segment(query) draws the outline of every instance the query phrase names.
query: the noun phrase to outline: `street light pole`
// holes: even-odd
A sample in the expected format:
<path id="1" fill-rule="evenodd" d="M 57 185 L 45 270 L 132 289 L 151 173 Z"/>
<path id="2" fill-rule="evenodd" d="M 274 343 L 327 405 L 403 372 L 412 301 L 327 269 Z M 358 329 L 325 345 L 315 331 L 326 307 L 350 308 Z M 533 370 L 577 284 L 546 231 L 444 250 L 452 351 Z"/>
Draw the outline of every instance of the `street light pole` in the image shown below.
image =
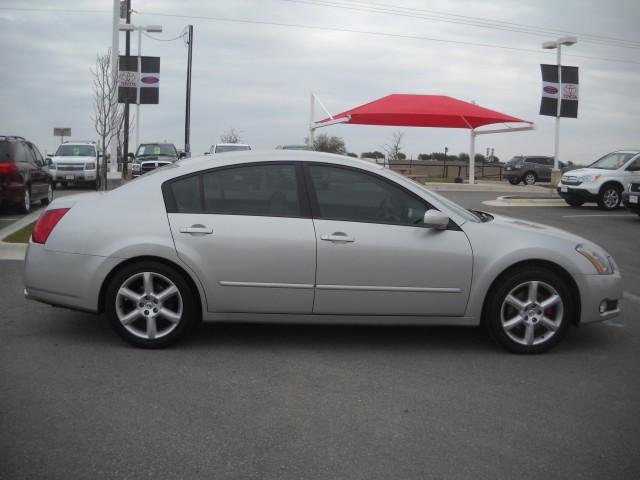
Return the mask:
<path id="1" fill-rule="evenodd" d="M 557 49 L 558 90 L 557 107 L 555 123 L 554 157 L 554 167 L 551 176 L 551 181 L 554 186 L 557 186 L 560 180 L 559 158 L 560 156 L 560 144 L 559 140 L 560 132 L 560 122 L 562 91 L 562 77 L 561 54 L 562 46 L 570 46 L 577 43 L 577 38 L 573 36 L 561 37 L 555 41 L 547 41 L 542 44 L 542 49 Z"/>
<path id="2" fill-rule="evenodd" d="M 188 25 L 188 58 L 187 73 L 186 96 L 185 121 L 185 153 L 190 157 L 190 115 L 191 93 L 191 83 L 192 61 L 193 33 L 193 25 Z"/>
<path id="3" fill-rule="evenodd" d="M 124 105 L 123 149 L 121 161 L 122 167 L 122 176 L 127 173 L 129 145 L 129 124 L 130 120 L 129 115 L 129 102 L 127 101 Z M 125 56 L 129 58 L 130 52 L 130 31 L 125 31 Z M 127 10 L 126 15 L 126 24 L 131 24 L 131 0 L 127 0 L 126 6 Z"/>
<path id="4" fill-rule="evenodd" d="M 111 60 L 111 73 L 115 80 L 115 85 L 117 86 L 118 75 L 119 49 L 119 35 L 120 13 L 120 0 L 113 0 L 113 14 L 112 37 Z M 106 166 L 108 165 L 106 156 L 108 152 L 103 152 L 103 168 L 99 170 L 104 172 L 104 188 L 106 191 L 107 177 Z M 115 143 L 111 137 L 110 152 L 111 150 L 111 157 L 117 161 L 117 140 Z M 111 125 L 114 126 L 117 116 L 116 108 L 111 108 L 112 112 L 111 121 Z M 113 103 L 113 97 L 108 100 Z M 117 108 L 117 97 L 116 99 L 115 105 Z"/>

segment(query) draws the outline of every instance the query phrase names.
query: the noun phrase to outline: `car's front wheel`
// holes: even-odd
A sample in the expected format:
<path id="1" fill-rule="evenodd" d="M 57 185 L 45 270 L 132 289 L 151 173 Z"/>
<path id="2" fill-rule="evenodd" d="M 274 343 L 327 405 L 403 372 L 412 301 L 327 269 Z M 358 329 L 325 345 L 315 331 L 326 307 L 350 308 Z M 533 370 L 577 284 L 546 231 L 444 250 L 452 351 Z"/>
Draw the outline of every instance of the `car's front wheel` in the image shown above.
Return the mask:
<path id="1" fill-rule="evenodd" d="M 544 268 L 535 267 L 520 271 L 512 271 L 503 276 L 489 294 L 484 323 L 491 337 L 505 348 L 515 353 L 532 354 L 547 351 L 558 343 L 566 333 L 574 308 L 572 297 L 563 280 L 556 274 Z"/>
<path id="2" fill-rule="evenodd" d="M 111 280 L 106 290 L 105 303 L 106 314 L 112 327 L 124 340 L 133 345 L 145 348 L 161 348 L 171 345 L 188 332 L 196 320 L 199 310 L 196 303 L 197 299 L 183 275 L 173 268 L 161 263 L 148 261 L 129 265 L 117 273 Z"/>
<path id="3" fill-rule="evenodd" d="M 599 207 L 604 210 L 613 210 L 619 207 L 621 201 L 622 193 L 620 187 L 613 185 L 605 185 L 600 192 L 597 203 Z"/>
<path id="4" fill-rule="evenodd" d="M 511 185 L 517 185 L 519 184 L 521 180 L 518 178 L 509 178 L 508 180 Z"/>

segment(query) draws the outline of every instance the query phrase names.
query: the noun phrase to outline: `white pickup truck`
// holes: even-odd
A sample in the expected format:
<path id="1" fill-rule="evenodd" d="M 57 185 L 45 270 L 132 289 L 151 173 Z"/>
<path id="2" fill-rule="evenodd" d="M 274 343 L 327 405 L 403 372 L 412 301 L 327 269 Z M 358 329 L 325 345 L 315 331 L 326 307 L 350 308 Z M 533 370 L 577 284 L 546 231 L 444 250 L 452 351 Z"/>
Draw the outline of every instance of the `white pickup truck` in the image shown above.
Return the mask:
<path id="1" fill-rule="evenodd" d="M 67 141 L 60 145 L 54 155 L 50 157 L 49 166 L 49 171 L 52 176 L 54 183 L 59 182 L 64 188 L 69 183 L 89 183 L 93 188 L 97 188 L 99 180 L 97 174 L 97 168 L 99 157 L 95 142 L 87 142 Z"/>

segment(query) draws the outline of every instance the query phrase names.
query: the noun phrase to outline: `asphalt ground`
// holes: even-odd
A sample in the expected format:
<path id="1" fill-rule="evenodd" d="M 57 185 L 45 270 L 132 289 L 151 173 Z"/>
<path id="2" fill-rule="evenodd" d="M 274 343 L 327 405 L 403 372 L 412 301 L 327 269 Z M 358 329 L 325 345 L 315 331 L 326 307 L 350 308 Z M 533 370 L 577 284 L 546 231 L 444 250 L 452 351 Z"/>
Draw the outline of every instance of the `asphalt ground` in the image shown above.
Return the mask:
<path id="1" fill-rule="evenodd" d="M 0 479 L 150 478 L 363 479 L 636 479 L 640 470 L 640 361 L 639 304 L 624 298 L 622 316 L 614 321 L 572 329 L 560 346 L 541 356 L 519 356 L 502 352 L 477 328 L 357 327 L 290 325 L 203 324 L 196 335 L 168 350 L 148 351 L 129 347 L 112 334 L 103 318 L 26 301 L 22 298 L 21 261 L 0 261 L 0 453 Z M 489 211 L 560 225 L 608 248 L 624 270 L 626 289 L 637 292 L 639 261 L 634 249 L 640 218 L 624 217 L 624 210 L 604 217 L 565 217 L 572 214 L 601 214 L 596 209 L 484 207 Z M 496 194 L 445 192 L 447 196 L 475 208 Z"/>

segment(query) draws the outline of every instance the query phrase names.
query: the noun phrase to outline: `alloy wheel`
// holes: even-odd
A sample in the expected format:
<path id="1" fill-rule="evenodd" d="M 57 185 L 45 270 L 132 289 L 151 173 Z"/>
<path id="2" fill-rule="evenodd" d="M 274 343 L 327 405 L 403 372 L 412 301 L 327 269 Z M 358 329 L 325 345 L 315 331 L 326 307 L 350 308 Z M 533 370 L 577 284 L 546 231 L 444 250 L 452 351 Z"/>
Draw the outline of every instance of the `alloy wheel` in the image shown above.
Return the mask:
<path id="1" fill-rule="evenodd" d="M 541 344 L 553 337 L 560 328 L 563 320 L 564 308 L 563 300 L 555 288 L 545 282 L 537 281 L 528 281 L 518 285 L 509 292 L 504 299 L 500 312 L 501 325 L 506 335 L 517 344 L 528 346 Z"/>
<path id="2" fill-rule="evenodd" d="M 31 202 L 30 191 L 28 187 L 26 189 L 25 187 L 24 204 L 24 208 L 25 212 L 29 212 L 29 211 L 31 207 Z"/>
<path id="3" fill-rule="evenodd" d="M 536 181 L 535 175 L 532 173 L 528 173 L 525 177 L 525 182 L 527 185 L 531 185 L 535 184 L 535 179 Z"/>
<path id="4" fill-rule="evenodd" d="M 160 339 L 170 334 L 180 324 L 183 314 L 183 299 L 177 286 L 167 277 L 155 272 L 144 271 L 132 275 L 125 280 L 118 289 L 115 300 L 115 311 L 119 322 L 129 333 L 141 339 L 150 340 Z"/>
<path id="5" fill-rule="evenodd" d="M 615 208 L 619 205 L 620 199 L 620 194 L 616 188 L 611 187 L 607 189 L 603 192 L 603 197 L 602 202 L 607 209 L 611 209 Z"/>

